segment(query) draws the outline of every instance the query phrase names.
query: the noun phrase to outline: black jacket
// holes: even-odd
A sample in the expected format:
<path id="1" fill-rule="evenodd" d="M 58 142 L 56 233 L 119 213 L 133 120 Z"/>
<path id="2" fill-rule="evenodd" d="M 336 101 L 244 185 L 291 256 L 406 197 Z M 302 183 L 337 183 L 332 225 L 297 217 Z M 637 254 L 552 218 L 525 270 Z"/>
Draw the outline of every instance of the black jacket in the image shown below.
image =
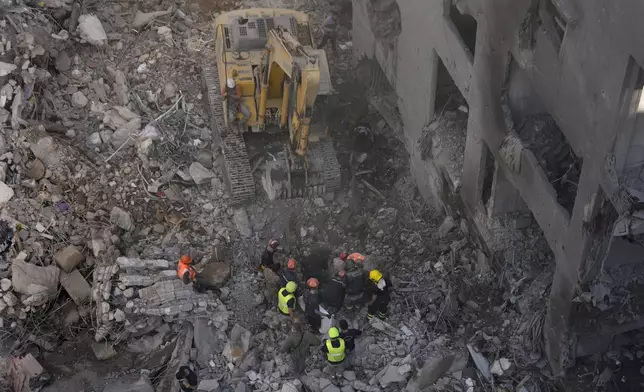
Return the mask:
<path id="1" fill-rule="evenodd" d="M 325 284 L 322 289 L 321 294 L 322 303 L 326 304 L 332 307 L 341 308 L 343 304 L 345 296 L 345 290 L 344 283 L 336 279 L 332 279 L 332 280 Z"/>
<path id="2" fill-rule="evenodd" d="M 355 349 L 355 338 L 359 336 L 361 336 L 362 332 L 361 330 L 355 329 L 348 329 L 346 330 L 345 330 L 340 333 L 340 337 L 345 341 L 345 346 L 348 351 L 351 351 Z"/>

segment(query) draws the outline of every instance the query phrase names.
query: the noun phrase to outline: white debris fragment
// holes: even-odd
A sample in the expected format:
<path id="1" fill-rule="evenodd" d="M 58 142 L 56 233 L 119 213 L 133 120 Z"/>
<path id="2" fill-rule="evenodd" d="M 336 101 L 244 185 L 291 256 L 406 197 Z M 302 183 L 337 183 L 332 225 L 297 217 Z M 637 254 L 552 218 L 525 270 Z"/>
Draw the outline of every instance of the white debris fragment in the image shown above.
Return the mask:
<path id="1" fill-rule="evenodd" d="M 85 40 L 89 43 L 94 45 L 99 46 L 105 45 L 108 41 L 106 33 L 99 19 L 94 15 L 81 15 L 78 20 L 79 24 L 78 29 L 79 29 L 81 38 Z"/>
<path id="2" fill-rule="evenodd" d="M 211 171 L 203 166 L 202 164 L 197 162 L 193 162 L 190 166 L 189 171 L 191 177 L 196 184 L 201 184 L 207 180 L 211 178 L 215 177 L 215 174 Z"/>
<path id="3" fill-rule="evenodd" d="M 76 108 L 81 108 L 85 107 L 88 103 L 88 100 L 84 94 L 80 91 L 76 91 L 76 92 L 72 94 L 72 105 Z"/>
<path id="4" fill-rule="evenodd" d="M 11 289 L 12 285 L 12 283 L 10 279 L 4 278 L 1 280 L 0 281 L 0 287 L 2 290 L 3 291 L 7 291 Z"/>
<path id="5" fill-rule="evenodd" d="M 58 33 L 53 33 L 52 32 L 51 37 L 58 40 L 67 40 L 69 37 L 69 33 L 67 30 L 63 29 Z"/>
<path id="6" fill-rule="evenodd" d="M 7 76 L 17 68 L 17 66 L 13 64 L 2 62 L 0 62 L 0 77 Z"/>
<path id="7" fill-rule="evenodd" d="M 509 359 L 505 358 L 501 358 L 499 359 L 494 361 L 492 365 L 490 370 L 492 374 L 498 375 L 500 376 L 511 367 L 511 363 Z"/>
<path id="8" fill-rule="evenodd" d="M 14 192 L 12 188 L 11 188 L 3 182 L 0 182 L 0 205 L 6 204 L 8 202 L 13 198 L 14 194 Z"/>
<path id="9" fill-rule="evenodd" d="M 170 14 L 172 9 L 171 8 L 166 11 L 159 11 L 145 13 L 138 10 L 133 21 L 132 25 L 134 28 L 138 28 L 144 26 L 156 18 Z"/>
<path id="10" fill-rule="evenodd" d="M 168 43 L 172 43 L 172 31 L 169 27 L 165 26 L 161 26 L 157 28 L 157 33 Z"/>

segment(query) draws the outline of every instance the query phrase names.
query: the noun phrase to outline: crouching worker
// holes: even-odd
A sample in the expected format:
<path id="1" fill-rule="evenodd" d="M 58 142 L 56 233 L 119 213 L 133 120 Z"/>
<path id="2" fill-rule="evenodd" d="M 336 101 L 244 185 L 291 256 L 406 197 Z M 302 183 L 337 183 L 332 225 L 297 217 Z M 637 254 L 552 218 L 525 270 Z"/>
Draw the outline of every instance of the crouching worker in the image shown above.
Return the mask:
<path id="1" fill-rule="evenodd" d="M 203 292 L 204 290 L 213 289 L 205 282 L 203 280 L 192 265 L 192 257 L 185 255 L 180 258 L 177 267 L 177 273 L 178 277 L 182 280 L 184 284 L 188 284 L 192 282 L 194 290 L 199 292 Z"/>
<path id="2" fill-rule="evenodd" d="M 192 392 L 197 391 L 198 382 L 198 378 L 196 373 L 188 366 L 185 365 L 180 367 L 175 376 L 177 380 L 182 391 L 187 392 Z"/>
<path id="3" fill-rule="evenodd" d="M 346 348 L 344 339 L 341 338 L 338 328 L 333 327 L 328 330 L 329 339 L 325 339 L 320 350 L 326 354 L 328 365 L 324 370 L 327 373 L 338 373 L 347 369 L 349 365 L 348 361 L 346 361 Z"/>

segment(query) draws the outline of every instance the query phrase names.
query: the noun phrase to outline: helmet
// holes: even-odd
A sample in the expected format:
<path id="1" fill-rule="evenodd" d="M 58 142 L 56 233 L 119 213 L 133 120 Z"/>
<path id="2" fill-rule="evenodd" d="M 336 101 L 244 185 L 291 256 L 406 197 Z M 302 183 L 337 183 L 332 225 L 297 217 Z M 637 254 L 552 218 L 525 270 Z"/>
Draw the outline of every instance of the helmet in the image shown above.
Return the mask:
<path id="1" fill-rule="evenodd" d="M 356 252 L 349 255 L 347 259 L 352 260 L 357 263 L 363 263 L 365 259 L 365 256 L 361 254 Z"/>
<path id="2" fill-rule="evenodd" d="M 292 293 L 294 293 L 297 289 L 297 284 L 295 283 L 296 282 L 290 281 L 286 284 L 285 288 L 286 287 L 287 292 Z"/>
<path id="3" fill-rule="evenodd" d="M 339 254 L 339 258 L 344 261 L 347 259 L 347 253 L 343 251 Z"/>
<path id="4" fill-rule="evenodd" d="M 235 82 L 233 78 L 228 78 L 226 84 L 228 88 L 234 88 L 236 86 Z"/>
<path id="5" fill-rule="evenodd" d="M 296 267 L 296 260 L 292 258 L 289 258 L 287 262 L 287 268 L 290 270 L 294 270 Z"/>
<path id="6" fill-rule="evenodd" d="M 339 270 L 341 271 L 338 271 L 337 275 L 341 278 L 344 278 L 346 276 L 346 272 L 343 270 Z"/>
<path id="7" fill-rule="evenodd" d="M 328 330 L 328 334 L 330 338 L 335 339 L 333 338 L 338 338 L 340 334 L 338 328 L 334 327 L 332 327 Z"/>
<path id="8" fill-rule="evenodd" d="M 377 282 L 381 280 L 383 276 L 381 272 L 377 270 L 371 270 L 369 273 L 369 277 L 371 281 Z"/>
<path id="9" fill-rule="evenodd" d="M 180 263 L 186 264 L 190 264 L 192 261 L 191 257 L 186 255 L 180 257 Z"/>
<path id="10" fill-rule="evenodd" d="M 319 284 L 319 281 L 315 278 L 309 278 L 306 283 L 308 288 L 318 288 Z"/>
<path id="11" fill-rule="evenodd" d="M 273 239 L 271 239 L 268 244 L 269 247 L 273 249 L 275 249 L 279 246 L 279 242 L 277 240 Z"/>

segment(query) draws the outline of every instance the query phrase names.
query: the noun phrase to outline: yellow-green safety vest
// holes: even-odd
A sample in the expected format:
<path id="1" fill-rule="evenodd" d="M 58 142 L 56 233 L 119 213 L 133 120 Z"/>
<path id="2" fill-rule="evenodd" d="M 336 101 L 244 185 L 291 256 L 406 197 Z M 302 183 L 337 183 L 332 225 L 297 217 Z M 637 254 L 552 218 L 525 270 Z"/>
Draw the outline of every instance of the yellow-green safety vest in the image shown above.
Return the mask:
<path id="1" fill-rule="evenodd" d="M 281 289 L 280 289 L 278 293 L 278 307 L 281 312 L 286 315 L 290 314 L 289 313 L 289 311 L 288 302 L 296 297 L 293 293 L 288 293 L 288 292 L 285 287 Z"/>
<path id="2" fill-rule="evenodd" d="M 328 350 L 327 357 L 327 361 L 334 363 L 339 363 L 343 361 L 346 357 L 345 348 L 345 343 L 342 338 L 332 339 L 334 340 L 328 339 L 326 342 L 326 346 Z M 332 341 L 336 341 L 340 342 L 339 348 L 332 345 Z"/>

